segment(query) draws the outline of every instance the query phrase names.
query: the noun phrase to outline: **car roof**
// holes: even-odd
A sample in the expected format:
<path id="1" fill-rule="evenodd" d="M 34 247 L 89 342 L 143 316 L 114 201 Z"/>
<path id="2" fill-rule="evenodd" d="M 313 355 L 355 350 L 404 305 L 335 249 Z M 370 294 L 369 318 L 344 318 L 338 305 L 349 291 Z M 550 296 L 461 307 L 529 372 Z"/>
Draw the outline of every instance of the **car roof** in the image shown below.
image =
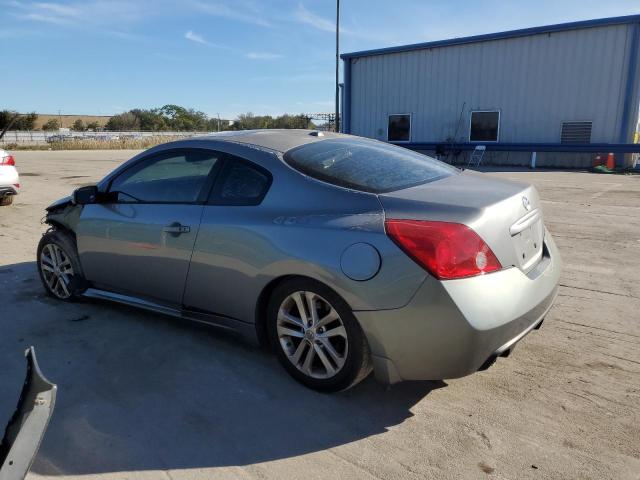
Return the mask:
<path id="1" fill-rule="evenodd" d="M 291 149 L 302 145 L 333 138 L 352 138 L 354 136 L 331 132 L 323 132 L 315 130 L 295 129 L 265 129 L 261 130 L 226 131 L 192 138 L 195 140 L 203 140 L 226 141 L 242 144 L 258 146 L 283 153 Z"/>

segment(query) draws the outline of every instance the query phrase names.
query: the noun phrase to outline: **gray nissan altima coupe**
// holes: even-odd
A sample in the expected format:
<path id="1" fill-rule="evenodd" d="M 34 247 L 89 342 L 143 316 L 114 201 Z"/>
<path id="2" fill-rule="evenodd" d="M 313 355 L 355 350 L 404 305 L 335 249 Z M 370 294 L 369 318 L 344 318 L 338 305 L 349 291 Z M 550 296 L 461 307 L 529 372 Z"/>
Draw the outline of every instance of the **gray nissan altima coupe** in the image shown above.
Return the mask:
<path id="1" fill-rule="evenodd" d="M 521 338 L 540 326 L 556 295 L 561 263 L 555 243 L 544 226 L 538 193 L 532 186 L 460 170 L 429 157 L 386 143 L 347 135 L 301 130 L 266 130 L 223 133 L 160 145 L 133 157 L 94 186 L 83 187 L 47 208 L 46 222 L 51 226 L 37 247 L 39 273 L 47 292 L 58 299 L 101 298 L 220 327 L 258 343 L 270 343 L 287 372 L 306 386 L 323 391 L 338 391 L 356 384 L 372 371 L 384 382 L 457 378 L 488 367 L 500 356 L 507 356 Z"/>

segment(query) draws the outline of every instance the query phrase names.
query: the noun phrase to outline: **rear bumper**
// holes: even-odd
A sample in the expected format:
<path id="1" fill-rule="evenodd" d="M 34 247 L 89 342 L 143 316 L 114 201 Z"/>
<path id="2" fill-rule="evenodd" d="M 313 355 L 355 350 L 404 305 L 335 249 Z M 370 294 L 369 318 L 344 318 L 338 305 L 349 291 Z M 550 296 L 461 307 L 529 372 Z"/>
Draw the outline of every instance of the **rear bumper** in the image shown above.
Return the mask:
<path id="1" fill-rule="evenodd" d="M 16 195 L 19 191 L 20 188 L 19 185 L 20 184 L 19 175 L 15 167 L 2 165 L 0 168 L 0 197 L 8 195 Z"/>
<path id="2" fill-rule="evenodd" d="M 551 236 L 546 232 L 544 257 L 528 275 L 517 268 L 510 268 L 491 274 L 458 280 L 440 281 L 428 277 L 408 305 L 400 309 L 380 311 L 361 311 L 355 313 L 367 337 L 372 352 L 376 377 L 387 384 L 405 380 L 432 380 L 462 377 L 490 365 L 497 356 L 507 355 L 520 340 L 541 323 L 556 297 L 561 267 L 560 256 Z"/>
<path id="3" fill-rule="evenodd" d="M 13 187 L 0 187 L 0 198 L 10 195 L 17 195 L 18 193 L 18 189 Z"/>

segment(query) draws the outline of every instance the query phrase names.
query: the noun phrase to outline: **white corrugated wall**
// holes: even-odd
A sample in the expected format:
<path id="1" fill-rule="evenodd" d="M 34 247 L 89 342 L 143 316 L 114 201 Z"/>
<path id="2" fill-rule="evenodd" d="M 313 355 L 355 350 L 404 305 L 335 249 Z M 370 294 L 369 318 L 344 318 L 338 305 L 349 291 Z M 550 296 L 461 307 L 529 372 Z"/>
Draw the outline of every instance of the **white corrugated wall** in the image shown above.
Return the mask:
<path id="1" fill-rule="evenodd" d="M 386 140 L 387 115 L 397 113 L 412 113 L 412 142 L 441 142 L 453 136 L 459 121 L 461 109 L 465 106 L 455 141 L 469 141 L 469 110 L 501 110 L 500 142 L 559 142 L 562 121 L 593 121 L 592 143 L 618 142 L 626 77 L 626 69 L 631 32 L 630 25 L 623 24 L 467 44 L 356 58 L 351 59 L 351 133 Z"/>

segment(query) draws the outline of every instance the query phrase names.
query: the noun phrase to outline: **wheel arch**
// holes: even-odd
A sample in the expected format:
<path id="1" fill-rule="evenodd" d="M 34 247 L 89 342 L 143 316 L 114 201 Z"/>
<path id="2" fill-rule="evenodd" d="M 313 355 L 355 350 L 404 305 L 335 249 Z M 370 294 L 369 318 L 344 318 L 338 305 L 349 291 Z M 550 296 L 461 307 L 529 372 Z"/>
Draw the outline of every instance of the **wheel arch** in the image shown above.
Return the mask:
<path id="1" fill-rule="evenodd" d="M 69 296 L 64 298 L 57 296 L 64 301 L 76 301 L 88 286 L 88 283 L 84 277 L 77 250 L 76 240 L 74 232 L 62 225 L 58 225 L 47 222 L 51 227 L 42 236 L 38 243 L 36 259 L 38 273 L 45 288 L 50 295 L 54 295 L 47 283 L 41 267 L 41 256 L 43 248 L 49 243 L 53 243 L 64 252 L 72 268 L 71 278 L 65 282 L 71 293 L 67 292 Z"/>
<path id="2" fill-rule="evenodd" d="M 282 283 L 293 278 L 312 278 L 301 275 L 287 274 L 275 278 L 270 281 L 264 286 L 257 299 L 255 309 L 255 325 L 257 338 L 260 345 L 268 346 L 267 321 L 267 307 L 273 291 Z"/>
<path id="3" fill-rule="evenodd" d="M 52 228 L 61 232 L 70 235 L 77 243 L 77 237 L 75 231 L 63 223 L 58 221 L 54 219 L 47 219 L 46 223 L 52 227 Z"/>
<path id="4" fill-rule="evenodd" d="M 257 299 L 255 309 L 255 325 L 257 337 L 260 344 L 266 346 L 269 344 L 267 329 L 267 309 L 270 298 L 276 288 L 284 282 L 294 279 L 298 279 L 309 280 L 320 284 L 329 289 L 336 295 L 351 309 L 352 307 L 337 290 L 321 280 L 308 275 L 298 274 L 286 274 L 277 277 L 271 280 L 264 286 Z"/>
<path id="5" fill-rule="evenodd" d="M 64 205 L 56 207 L 47 211 L 45 218 L 43 219 L 43 223 L 45 223 L 56 229 L 69 235 L 77 242 L 77 238 L 76 231 L 82 210 L 82 206 L 78 205 L 74 205 L 64 204 Z"/>

